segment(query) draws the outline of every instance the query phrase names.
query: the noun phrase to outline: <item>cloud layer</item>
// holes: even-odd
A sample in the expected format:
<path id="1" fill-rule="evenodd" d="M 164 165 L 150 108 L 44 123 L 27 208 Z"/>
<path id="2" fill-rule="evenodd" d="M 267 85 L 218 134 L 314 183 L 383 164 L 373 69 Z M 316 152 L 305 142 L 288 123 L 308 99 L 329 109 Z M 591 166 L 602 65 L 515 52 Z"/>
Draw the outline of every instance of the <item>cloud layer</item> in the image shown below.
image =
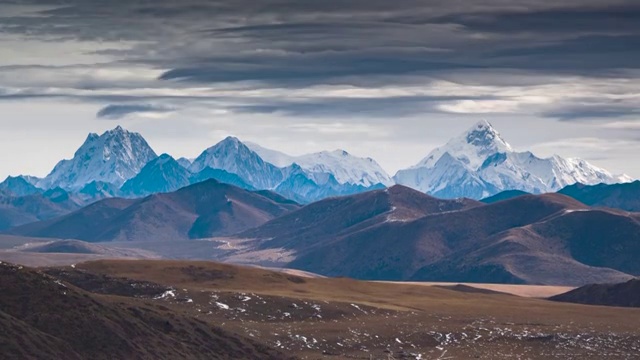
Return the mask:
<path id="1" fill-rule="evenodd" d="M 0 100 L 6 102 L 53 98 L 66 103 L 94 104 L 97 118 L 152 120 L 174 116 L 182 119 L 197 114 L 203 118 L 236 118 L 238 123 L 250 116 L 275 123 L 274 129 L 281 129 L 283 124 L 298 130 L 312 124 L 326 130 L 339 126 L 412 141 L 419 140 L 406 126 L 421 130 L 420 118 L 440 119 L 444 128 L 453 119 L 479 115 L 488 119 L 510 117 L 515 121 L 552 121 L 602 127 L 602 135 L 624 142 L 636 141 L 640 85 L 640 4 L 632 0 L 480 0 L 476 1 L 382 0 L 317 1 L 273 0 L 258 1 L 242 0 L 156 0 L 12 0 L 0 6 Z M 560 139 L 591 134 L 562 134 Z M 542 138 L 536 142 L 550 144 L 552 139 Z"/>

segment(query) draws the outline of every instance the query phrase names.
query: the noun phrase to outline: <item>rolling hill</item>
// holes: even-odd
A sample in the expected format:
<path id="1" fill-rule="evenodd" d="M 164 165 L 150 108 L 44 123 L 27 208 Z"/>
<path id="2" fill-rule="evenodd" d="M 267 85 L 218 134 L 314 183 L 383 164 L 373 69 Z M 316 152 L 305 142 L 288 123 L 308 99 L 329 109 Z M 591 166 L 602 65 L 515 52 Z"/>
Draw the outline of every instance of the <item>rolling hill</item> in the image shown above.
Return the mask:
<path id="1" fill-rule="evenodd" d="M 593 209 L 568 197 L 559 194 L 527 195 L 485 205 L 469 200 L 438 200 L 427 196 L 421 197 L 404 187 L 397 186 L 388 190 L 323 201 L 308 206 L 239 235 L 246 238 L 259 239 L 255 254 L 273 251 L 289 254 L 285 266 L 329 276 L 347 276 L 361 279 L 545 284 L 554 285 L 581 285 L 594 282 L 627 281 L 632 275 L 640 274 L 640 268 L 634 258 L 640 254 L 640 215 L 610 210 Z M 233 254 L 230 259 L 243 259 L 242 254 Z"/>
<path id="2" fill-rule="evenodd" d="M 510 199 L 516 197 L 524 195 L 528 195 L 529 193 L 523 191 L 517 190 L 506 190 L 495 195 L 485 198 L 481 200 L 480 201 L 488 204 L 496 202 Z"/>
<path id="3" fill-rule="evenodd" d="M 450 289 L 432 285 L 358 281 L 346 278 L 315 278 L 264 269 L 203 261 L 102 261 L 79 264 L 73 269 L 69 267 L 47 271 L 61 279 L 93 292 L 119 294 L 133 291 L 137 293 L 154 289 L 149 283 L 164 285 L 172 290 L 148 301 L 196 317 L 210 324 L 219 324 L 226 330 L 249 335 L 255 340 L 275 346 L 289 354 L 308 359 L 507 359 L 516 356 L 536 360 L 572 357 L 593 360 L 609 357 L 625 359 L 635 358 L 640 341 L 637 319 L 640 309 L 595 307 L 501 294 L 467 287 Z M 500 289 L 520 289 L 528 286 L 501 285 Z"/>
<path id="4" fill-rule="evenodd" d="M 564 302 L 593 305 L 613 306 L 622 307 L 640 307 L 640 279 L 633 279 L 624 283 L 614 284 L 592 284 L 584 286 L 566 293 L 551 297 L 550 300 Z"/>
<path id="5" fill-rule="evenodd" d="M 265 346 L 168 309 L 132 301 L 124 297 L 103 296 L 88 292 L 41 272 L 27 268 L 0 263 L 0 286 L 2 293 L 0 300 L 0 341 L 3 359 L 111 359 L 115 358 L 144 359 L 238 359 L 243 358 L 282 359 L 285 355 Z M 164 287 L 155 285 L 155 292 L 163 293 Z M 144 283 L 141 287 L 148 291 L 153 284 Z"/>
<path id="6" fill-rule="evenodd" d="M 274 196 L 268 197 L 213 180 L 207 181 L 189 186 L 172 193 L 152 195 L 142 199 L 106 199 L 64 216 L 15 228 L 10 232 L 15 235 L 83 240 L 93 242 L 110 241 L 159 240 L 182 240 L 229 235 L 257 226 L 297 208 L 297 205 Z"/>

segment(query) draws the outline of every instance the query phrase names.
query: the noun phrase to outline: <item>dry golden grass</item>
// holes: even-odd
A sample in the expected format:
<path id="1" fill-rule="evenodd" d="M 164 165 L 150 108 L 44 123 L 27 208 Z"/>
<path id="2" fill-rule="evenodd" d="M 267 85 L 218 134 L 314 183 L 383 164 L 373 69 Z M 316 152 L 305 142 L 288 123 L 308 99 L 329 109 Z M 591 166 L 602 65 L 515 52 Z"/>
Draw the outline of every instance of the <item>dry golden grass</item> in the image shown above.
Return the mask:
<path id="1" fill-rule="evenodd" d="M 263 295 L 320 301 L 355 303 L 389 310 L 426 312 L 463 320 L 477 317 L 490 318 L 507 323 L 530 323 L 550 325 L 561 324 L 573 324 L 574 328 L 586 327 L 624 332 L 637 332 L 640 309 L 629 309 L 585 306 L 552 302 L 545 300 L 497 294 L 472 294 L 436 287 L 410 284 L 367 282 L 343 278 L 304 278 L 262 269 L 207 262 L 127 260 L 108 260 L 81 264 L 77 267 L 93 272 L 155 282 L 181 288 L 230 292 L 250 292 Z"/>
<path id="2" fill-rule="evenodd" d="M 388 282 L 391 283 L 395 283 L 420 286 L 454 286 L 459 284 L 472 287 L 524 297 L 535 298 L 548 298 L 552 296 L 568 292 L 569 291 L 575 289 L 575 287 L 563 286 L 533 285 L 521 285 L 499 284 L 475 283 L 458 283 L 436 282 Z"/>

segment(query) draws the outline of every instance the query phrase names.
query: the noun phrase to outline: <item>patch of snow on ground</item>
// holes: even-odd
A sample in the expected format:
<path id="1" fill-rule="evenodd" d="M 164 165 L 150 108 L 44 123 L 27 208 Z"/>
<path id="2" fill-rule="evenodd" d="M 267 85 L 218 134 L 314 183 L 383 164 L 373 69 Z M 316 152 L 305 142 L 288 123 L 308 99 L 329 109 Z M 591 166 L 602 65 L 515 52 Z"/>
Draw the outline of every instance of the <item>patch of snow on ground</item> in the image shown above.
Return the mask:
<path id="1" fill-rule="evenodd" d="M 164 293 L 154 298 L 155 299 L 165 299 L 170 297 L 174 298 L 176 297 L 175 292 L 176 291 L 172 289 L 172 290 L 165 291 Z"/>
<path id="2" fill-rule="evenodd" d="M 216 302 L 216 304 L 220 309 L 224 310 L 228 310 L 231 308 L 228 305 L 220 302 Z"/>

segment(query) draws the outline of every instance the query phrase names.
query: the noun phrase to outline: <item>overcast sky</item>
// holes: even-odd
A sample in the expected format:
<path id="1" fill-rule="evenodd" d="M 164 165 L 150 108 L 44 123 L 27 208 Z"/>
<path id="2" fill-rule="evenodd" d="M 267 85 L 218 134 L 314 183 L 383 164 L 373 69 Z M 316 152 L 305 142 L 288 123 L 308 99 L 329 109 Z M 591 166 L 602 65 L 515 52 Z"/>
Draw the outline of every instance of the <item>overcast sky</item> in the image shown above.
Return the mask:
<path id="1" fill-rule="evenodd" d="M 289 0 L 0 0 L 0 177 L 19 174 L 46 175 L 60 158 L 70 158 L 89 132 L 101 132 L 119 125 L 142 133 L 157 153 L 194 157 L 229 134 L 294 155 L 339 147 L 356 155 L 373 157 L 390 173 L 418 162 L 430 151 L 482 118 L 490 121 L 517 150 L 531 150 L 539 156 L 558 155 L 583 158 L 610 171 L 640 177 L 640 67 L 640 3 L 632 0 L 447 0 L 333 0 L 311 1 Z"/>

